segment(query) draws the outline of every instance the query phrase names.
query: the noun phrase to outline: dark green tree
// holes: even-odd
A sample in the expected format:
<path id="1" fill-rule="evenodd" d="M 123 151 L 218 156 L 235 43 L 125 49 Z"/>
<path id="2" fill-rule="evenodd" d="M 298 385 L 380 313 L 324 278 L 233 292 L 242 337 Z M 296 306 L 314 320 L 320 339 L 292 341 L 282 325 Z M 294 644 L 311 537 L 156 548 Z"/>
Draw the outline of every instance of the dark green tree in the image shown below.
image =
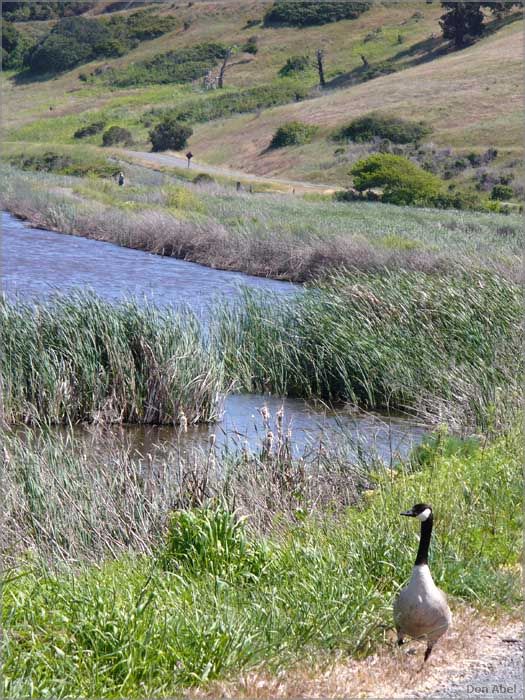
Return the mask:
<path id="1" fill-rule="evenodd" d="M 177 121 L 172 117 L 168 116 L 158 123 L 149 133 L 153 151 L 174 150 L 180 150 L 186 147 L 188 138 L 193 134 L 192 128 L 187 125 Z"/>
<path id="2" fill-rule="evenodd" d="M 473 41 L 483 33 L 483 23 L 484 17 L 481 7 L 482 3 L 476 2 L 442 2 L 442 7 L 447 10 L 442 16 L 440 22 L 442 29 L 444 38 L 452 41 L 456 49 L 462 48 Z"/>

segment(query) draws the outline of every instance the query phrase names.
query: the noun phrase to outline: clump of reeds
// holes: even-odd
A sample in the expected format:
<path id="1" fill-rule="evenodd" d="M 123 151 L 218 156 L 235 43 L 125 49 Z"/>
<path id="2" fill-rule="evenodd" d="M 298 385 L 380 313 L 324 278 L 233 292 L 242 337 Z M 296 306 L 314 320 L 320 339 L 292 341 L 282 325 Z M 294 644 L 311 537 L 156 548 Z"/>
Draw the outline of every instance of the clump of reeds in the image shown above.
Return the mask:
<path id="1" fill-rule="evenodd" d="M 95 422 L 176 423 L 182 413 L 188 423 L 209 422 L 216 418 L 220 393 L 224 388 L 221 362 L 215 359 L 204 338 L 201 324 L 190 312 L 175 312 L 132 301 L 111 304 L 90 293 L 76 293 L 69 296 L 56 296 L 46 303 L 34 304 L 0 298 L 0 340 L 3 350 L 0 367 L 2 380 L 3 417 L 6 422 L 30 422 L 41 420 L 51 423 Z"/>
<path id="2" fill-rule="evenodd" d="M 0 559 L 5 564 L 16 562 L 24 552 L 32 551 L 49 562 L 97 561 L 105 557 L 113 558 L 129 550 L 151 554 L 160 546 L 171 511 L 207 507 L 219 502 L 228 509 L 250 517 L 250 530 L 266 535 L 274 528 L 278 517 L 280 524 L 295 522 L 307 512 L 337 512 L 358 501 L 360 493 L 370 483 L 370 470 L 379 464 L 371 448 L 368 456 L 358 456 L 354 438 L 342 432 L 333 445 L 324 445 L 322 438 L 306 445 L 300 454 L 294 454 L 292 429 L 282 432 L 284 416 L 282 410 L 272 419 L 268 411 L 265 430 L 256 443 L 232 441 L 219 448 L 212 434 L 208 447 L 191 445 L 180 427 L 171 444 L 162 446 L 154 454 L 139 452 L 129 446 L 118 431 L 104 426 L 92 426 L 90 436 L 68 429 L 62 432 L 43 426 L 3 433 L 3 466 L 2 477 L 5 521 L 0 536 Z M 267 439 L 273 425 L 277 438 Z"/>
<path id="3" fill-rule="evenodd" d="M 417 413 L 429 420 L 446 423 L 455 428 L 501 422 L 505 409 L 515 409 L 518 404 L 523 373 L 522 351 L 522 299 L 519 287 L 497 275 L 464 271 L 461 275 L 436 275 L 403 271 L 393 272 L 384 271 L 378 274 L 350 273 L 335 275 L 324 283 L 286 300 L 248 290 L 237 306 L 224 308 L 217 333 L 229 374 L 247 391 L 271 391 L 277 394 L 348 401 L 368 409 L 401 409 Z"/>

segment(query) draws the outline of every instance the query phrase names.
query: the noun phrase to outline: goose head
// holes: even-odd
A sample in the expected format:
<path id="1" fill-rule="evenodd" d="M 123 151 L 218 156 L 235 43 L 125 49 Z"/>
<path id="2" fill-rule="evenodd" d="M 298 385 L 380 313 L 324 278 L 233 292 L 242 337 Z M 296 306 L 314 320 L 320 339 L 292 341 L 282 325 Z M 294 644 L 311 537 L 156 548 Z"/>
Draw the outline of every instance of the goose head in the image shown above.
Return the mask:
<path id="1" fill-rule="evenodd" d="M 414 517 L 423 522 L 428 520 L 432 515 L 432 509 L 430 505 L 423 503 L 416 504 L 410 509 L 400 514 L 409 517 Z"/>

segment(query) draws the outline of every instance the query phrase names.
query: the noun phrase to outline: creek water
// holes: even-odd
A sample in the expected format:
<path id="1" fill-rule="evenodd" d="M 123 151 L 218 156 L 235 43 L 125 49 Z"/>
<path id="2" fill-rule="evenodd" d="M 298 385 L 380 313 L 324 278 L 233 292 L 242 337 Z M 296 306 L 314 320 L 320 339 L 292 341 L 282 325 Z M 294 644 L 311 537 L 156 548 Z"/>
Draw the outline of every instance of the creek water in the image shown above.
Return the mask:
<path id="1" fill-rule="evenodd" d="M 300 286 L 233 272 L 216 270 L 192 263 L 121 247 L 111 244 L 30 227 L 4 211 L 2 217 L 2 290 L 7 297 L 25 301 L 44 300 L 54 293 L 69 293 L 76 289 L 91 289 L 104 299 L 115 301 L 131 297 L 147 300 L 158 305 L 187 306 L 203 317 L 212 302 L 226 303 L 239 297 L 243 286 L 284 294 L 300 294 Z M 293 449 L 296 454 L 314 453 L 320 442 L 352 444 L 352 453 L 373 455 L 388 463 L 406 455 L 413 445 L 419 442 L 427 431 L 425 426 L 399 416 L 361 415 L 299 400 L 269 396 L 244 394 L 225 396 L 222 419 L 212 426 L 194 426 L 182 437 L 190 445 L 208 443 L 211 434 L 215 435 L 217 447 L 234 448 L 247 443 L 252 449 L 259 449 L 266 430 L 261 410 L 266 405 L 272 423 L 279 408 L 284 410 L 284 431 L 291 430 Z M 182 438 L 173 427 L 131 426 L 113 433 L 114 438 L 124 442 L 139 453 L 148 453 Z"/>

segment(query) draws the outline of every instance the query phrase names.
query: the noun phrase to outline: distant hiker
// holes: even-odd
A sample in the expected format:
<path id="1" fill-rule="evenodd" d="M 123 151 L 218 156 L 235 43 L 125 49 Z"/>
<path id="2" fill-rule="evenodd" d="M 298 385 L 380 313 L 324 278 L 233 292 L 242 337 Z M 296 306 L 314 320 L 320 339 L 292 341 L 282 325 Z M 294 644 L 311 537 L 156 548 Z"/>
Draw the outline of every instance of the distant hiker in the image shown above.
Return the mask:
<path id="1" fill-rule="evenodd" d="M 125 184 L 125 180 L 123 172 L 119 172 L 118 175 L 118 184 L 119 186 L 123 186 Z"/>
<path id="2" fill-rule="evenodd" d="M 240 191 L 241 189 L 241 183 L 242 182 L 238 181 L 236 183 L 236 191 Z"/>
<path id="3" fill-rule="evenodd" d="M 190 162 L 193 155 L 191 151 L 189 151 L 186 153 L 186 157 L 188 161 L 188 169 L 190 166 Z"/>

